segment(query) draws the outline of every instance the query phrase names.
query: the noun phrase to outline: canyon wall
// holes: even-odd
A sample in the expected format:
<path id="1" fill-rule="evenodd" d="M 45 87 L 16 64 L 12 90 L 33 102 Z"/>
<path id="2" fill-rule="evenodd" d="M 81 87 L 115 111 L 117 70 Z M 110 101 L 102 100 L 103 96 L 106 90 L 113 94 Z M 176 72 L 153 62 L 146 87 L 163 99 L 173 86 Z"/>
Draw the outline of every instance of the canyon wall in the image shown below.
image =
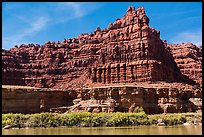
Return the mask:
<path id="1" fill-rule="evenodd" d="M 143 107 L 144 111 L 148 114 L 165 113 L 175 113 L 194 112 L 202 110 L 202 100 L 200 104 L 196 104 L 191 100 L 198 100 L 203 97 L 201 92 L 194 92 L 190 90 L 179 90 L 176 88 L 168 88 L 162 87 L 152 88 L 148 87 L 128 86 L 121 86 L 115 87 L 111 86 L 109 87 L 104 87 L 86 88 L 78 92 L 77 99 L 73 100 L 74 105 L 67 107 L 51 108 L 52 112 L 58 112 L 62 113 L 69 112 L 78 112 L 82 111 L 93 112 L 118 112 L 116 111 L 125 112 L 133 112 L 136 107 L 139 106 Z"/>
<path id="2" fill-rule="evenodd" d="M 28 113 L 32 113 L 49 112 L 51 107 L 58 107 L 68 105 L 73 105 L 72 100 L 76 98 L 77 96 L 75 95 L 77 95 L 75 91 L 60 91 L 45 89 L 37 89 L 17 88 L 4 88 L 3 86 L 2 91 L 2 113 L 23 113 L 27 114 Z"/>
<path id="3" fill-rule="evenodd" d="M 202 104 L 196 105 L 193 101 L 202 98 L 202 69 L 201 65 L 202 59 L 202 47 L 198 47 L 190 43 L 178 44 L 169 44 L 164 40 L 160 40 L 160 32 L 149 26 L 150 19 L 147 16 L 143 7 L 139 7 L 136 11 L 134 7 L 129 6 L 127 12 L 123 17 L 108 25 L 108 27 L 102 30 L 98 27 L 94 32 L 90 33 L 81 34 L 76 38 L 65 39 L 61 42 L 49 41 L 42 45 L 34 44 L 23 45 L 18 45 L 8 50 L 2 50 L 2 85 L 17 85 L 43 88 L 43 90 L 10 89 L 2 88 L 2 105 L 3 113 L 35 113 L 45 111 L 73 111 L 106 112 L 122 111 L 126 112 L 128 111 L 132 112 L 136 106 L 142 106 L 146 113 L 187 112 L 193 112 L 201 109 Z"/>
<path id="4" fill-rule="evenodd" d="M 202 91 L 202 46 L 199 47 L 191 43 L 183 43 L 181 44 L 168 44 L 167 46 L 169 50 L 172 54 L 174 57 L 177 64 L 180 69 L 181 73 L 187 76 L 191 79 L 195 81 L 201 89 Z"/>
<path id="5" fill-rule="evenodd" d="M 102 30 L 98 27 L 93 33 L 80 35 L 76 38 L 65 39 L 61 42 L 54 42 L 47 41 L 44 45 L 32 44 L 16 46 L 8 50 L 2 50 L 2 83 L 8 85 L 24 85 L 43 88 L 64 89 L 75 89 L 92 86 L 96 84 L 134 83 L 143 82 L 154 82 L 158 81 L 171 82 L 185 82 L 194 85 L 196 82 L 188 77 L 184 77 L 176 63 L 173 56 L 168 50 L 166 41 L 160 40 L 160 32 L 149 26 L 150 19 L 147 16 L 143 7 L 139 7 L 136 11 L 134 7 L 128 7 L 127 12 L 121 19 L 117 19 L 114 23 L 110 23 L 107 28 Z"/>
<path id="6" fill-rule="evenodd" d="M 160 87 L 154 88 L 150 87 L 128 86 L 111 86 L 107 87 L 86 88 L 79 90 L 59 90 L 39 89 L 17 88 L 2 88 L 2 113 L 26 113 L 55 112 L 59 113 L 87 111 L 88 112 L 108 112 L 108 113 L 120 111 L 121 112 L 133 112 L 137 106 L 142 106 L 144 110 L 147 114 L 164 113 L 177 113 L 202 111 L 202 92 L 198 91 L 196 92 L 189 90 L 179 90 L 176 88 L 170 88 Z"/>

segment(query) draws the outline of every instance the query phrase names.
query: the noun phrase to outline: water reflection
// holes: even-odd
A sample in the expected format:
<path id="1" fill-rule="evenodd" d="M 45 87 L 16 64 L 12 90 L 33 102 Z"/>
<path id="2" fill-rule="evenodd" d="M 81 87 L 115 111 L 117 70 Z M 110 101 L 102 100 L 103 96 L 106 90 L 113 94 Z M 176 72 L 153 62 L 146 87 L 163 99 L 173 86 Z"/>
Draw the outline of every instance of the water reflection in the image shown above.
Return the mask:
<path id="1" fill-rule="evenodd" d="M 2 131 L 3 135 L 201 135 L 202 133 L 202 127 L 201 125 L 197 125 L 195 126 L 172 126 L 166 127 L 150 126 L 146 126 L 126 127 L 84 127 L 64 128 L 38 128 L 32 129 L 34 128 L 24 129 L 7 129 Z"/>

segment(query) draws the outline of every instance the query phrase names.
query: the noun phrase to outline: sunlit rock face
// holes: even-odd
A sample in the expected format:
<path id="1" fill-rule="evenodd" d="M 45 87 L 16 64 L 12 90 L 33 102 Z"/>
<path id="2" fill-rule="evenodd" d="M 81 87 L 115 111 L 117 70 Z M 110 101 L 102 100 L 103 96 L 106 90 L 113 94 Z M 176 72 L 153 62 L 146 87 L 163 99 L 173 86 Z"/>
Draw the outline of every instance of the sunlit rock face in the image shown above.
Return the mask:
<path id="1" fill-rule="evenodd" d="M 142 107 L 146 114 L 168 113 L 177 113 L 192 112 L 201 111 L 202 105 L 202 98 L 200 102 L 199 99 L 203 95 L 199 96 L 192 91 L 188 90 L 178 90 L 178 88 L 168 88 L 162 87 L 154 88 L 150 87 L 124 86 L 117 87 L 104 87 L 86 88 L 77 93 L 77 98 L 73 100 L 73 105 L 65 107 L 51 108 L 51 112 L 57 112 L 61 113 L 70 112 L 105 112 L 109 113 L 114 112 L 133 112 L 137 106 Z"/>
<path id="2" fill-rule="evenodd" d="M 168 44 L 167 46 L 174 57 L 177 64 L 180 69 L 181 73 L 187 76 L 191 79 L 195 81 L 199 84 L 199 85 L 202 90 L 202 46 L 197 46 L 191 43 L 184 43 L 180 44 Z"/>
<path id="3" fill-rule="evenodd" d="M 176 63 L 172 54 L 169 50 L 166 41 L 160 40 L 160 32 L 149 26 L 150 19 L 147 16 L 143 7 L 139 7 L 136 11 L 134 7 L 128 7 L 127 12 L 121 19 L 117 19 L 114 23 L 110 23 L 107 28 L 102 30 L 98 27 L 95 31 L 89 34 L 82 34 L 75 38 L 65 39 L 61 42 L 47 41 L 44 45 L 32 44 L 16 46 L 8 50 L 2 50 L 2 76 L 3 84 L 10 85 L 24 85 L 38 87 L 58 89 L 76 89 L 85 87 L 91 87 L 95 85 L 103 85 L 108 84 L 108 85 L 128 83 L 149 82 L 155 82 L 159 81 L 168 82 L 184 82 L 195 86 L 197 79 L 182 74 L 180 70 Z"/>

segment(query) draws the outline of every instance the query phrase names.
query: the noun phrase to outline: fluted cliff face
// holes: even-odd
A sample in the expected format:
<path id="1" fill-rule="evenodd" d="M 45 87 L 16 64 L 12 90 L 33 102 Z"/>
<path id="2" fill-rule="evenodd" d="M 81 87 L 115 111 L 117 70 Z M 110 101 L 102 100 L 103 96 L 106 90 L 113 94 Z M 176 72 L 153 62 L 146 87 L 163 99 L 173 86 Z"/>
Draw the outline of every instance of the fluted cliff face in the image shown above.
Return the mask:
<path id="1" fill-rule="evenodd" d="M 98 27 L 92 34 L 80 34 L 77 38 L 65 39 L 61 42 L 52 42 L 48 41 L 42 46 L 35 44 L 23 45 L 13 48 L 7 51 L 2 49 L 2 64 L 3 84 L 16 85 L 25 85 L 29 86 L 50 88 L 67 89 L 73 89 L 82 88 L 86 86 L 97 84 L 113 84 L 126 83 L 149 82 L 163 81 L 168 82 L 187 82 L 194 84 L 192 80 L 187 77 L 184 78 L 171 53 L 167 48 L 167 42 L 160 40 L 160 32 L 148 26 L 150 20 L 147 16 L 143 7 L 139 7 L 136 11 L 133 7 L 129 7 L 126 14 L 121 19 L 117 19 L 114 23 L 109 24 L 107 29 L 102 30 Z"/>

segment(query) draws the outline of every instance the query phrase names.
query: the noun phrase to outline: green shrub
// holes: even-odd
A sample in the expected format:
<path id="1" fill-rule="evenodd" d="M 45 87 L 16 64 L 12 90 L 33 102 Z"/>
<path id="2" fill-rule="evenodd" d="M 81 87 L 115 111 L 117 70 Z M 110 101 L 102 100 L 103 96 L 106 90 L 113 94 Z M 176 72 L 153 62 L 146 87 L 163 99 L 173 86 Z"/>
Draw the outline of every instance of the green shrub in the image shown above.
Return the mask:
<path id="1" fill-rule="evenodd" d="M 182 124 L 186 122 L 186 120 L 185 116 L 176 114 L 173 115 L 172 113 L 170 116 L 169 114 L 166 118 L 166 120 L 165 120 L 167 125 L 173 125 Z"/>
<path id="2" fill-rule="evenodd" d="M 134 111 L 132 112 L 137 113 L 144 112 L 143 107 L 142 106 L 138 107 L 139 106 L 135 107 Z"/>
<path id="3" fill-rule="evenodd" d="M 68 126 L 66 127 L 75 126 L 90 126 L 88 127 L 97 126 L 127 126 L 148 125 L 157 124 L 157 120 L 159 119 L 163 119 L 166 124 L 169 125 L 183 124 L 184 123 L 188 120 L 192 120 L 192 119 L 197 117 L 202 119 L 202 115 L 194 114 L 196 115 L 188 114 L 168 114 L 164 115 L 162 114 L 150 115 L 146 115 L 144 111 L 137 111 L 137 113 L 125 113 L 121 112 L 107 113 L 100 113 L 80 112 L 63 114 L 51 113 L 28 114 L 14 114 L 10 113 L 6 114 L 2 114 L 2 128 L 7 125 L 11 125 L 14 127 L 20 127 L 18 128 L 27 127 L 51 127 Z"/>
<path id="4" fill-rule="evenodd" d="M 24 127 L 24 123 L 28 118 L 29 117 L 25 115 L 18 113 L 20 114 L 15 114 L 9 113 L 7 114 L 2 114 L 2 127 L 7 126 L 5 125 L 10 125 L 14 127 L 20 127 L 18 128 Z"/>

